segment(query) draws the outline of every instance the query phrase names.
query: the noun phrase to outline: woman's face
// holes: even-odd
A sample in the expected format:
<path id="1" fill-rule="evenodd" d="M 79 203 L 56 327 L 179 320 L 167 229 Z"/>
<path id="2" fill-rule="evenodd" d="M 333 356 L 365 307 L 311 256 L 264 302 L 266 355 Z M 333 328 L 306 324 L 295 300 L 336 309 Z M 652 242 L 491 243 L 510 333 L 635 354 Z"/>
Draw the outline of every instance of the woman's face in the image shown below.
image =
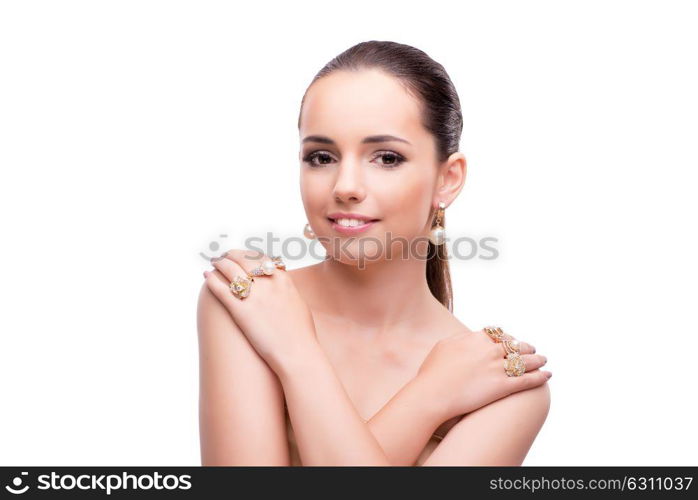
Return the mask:
<path id="1" fill-rule="evenodd" d="M 378 260 L 413 257 L 417 251 L 422 258 L 426 258 L 427 236 L 431 226 L 431 212 L 438 172 L 434 137 L 422 127 L 418 101 L 406 91 L 397 79 L 378 70 L 371 69 L 356 72 L 336 71 L 312 84 L 306 95 L 300 119 L 300 187 L 308 222 L 329 255 L 340 262 L 356 264 L 357 260 L 369 264 Z M 365 230 L 352 235 L 335 228 L 328 218 L 335 212 L 356 213 L 378 220 Z M 418 236 L 422 242 L 418 246 L 413 243 Z"/>

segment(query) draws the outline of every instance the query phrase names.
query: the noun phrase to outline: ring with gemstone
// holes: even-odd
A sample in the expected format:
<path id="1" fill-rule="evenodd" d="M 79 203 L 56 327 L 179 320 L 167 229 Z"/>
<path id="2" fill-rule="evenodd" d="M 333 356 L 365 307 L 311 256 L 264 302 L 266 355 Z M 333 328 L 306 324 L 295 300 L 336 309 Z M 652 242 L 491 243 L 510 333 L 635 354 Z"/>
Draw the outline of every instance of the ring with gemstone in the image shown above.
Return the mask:
<path id="1" fill-rule="evenodd" d="M 269 260 L 265 260 L 262 264 L 253 269 L 246 274 L 251 277 L 267 275 L 271 275 L 275 269 L 275 264 Z"/>
<path id="2" fill-rule="evenodd" d="M 250 292 L 252 283 L 254 279 L 248 276 L 243 276 L 237 275 L 229 285 L 232 294 L 241 299 L 241 300 L 248 296 Z"/>
<path id="3" fill-rule="evenodd" d="M 504 349 L 505 355 L 512 353 L 520 353 L 520 342 L 514 338 L 506 339 L 502 340 L 502 345 Z"/>
<path id="4" fill-rule="evenodd" d="M 272 257 L 271 260 L 266 260 L 260 265 L 255 268 L 246 274 L 251 278 L 256 276 L 271 275 L 276 268 L 284 270 L 286 269 L 286 265 L 282 262 L 281 257 Z"/>
<path id="5" fill-rule="evenodd" d="M 483 329 L 493 341 L 497 343 L 504 341 L 504 332 L 500 327 L 488 326 Z"/>
<path id="6" fill-rule="evenodd" d="M 506 374 L 510 377 L 515 376 L 519 376 L 523 375 L 526 371 L 526 367 L 524 359 L 520 354 L 513 352 L 515 353 L 509 353 L 504 360 L 504 366 Z"/>

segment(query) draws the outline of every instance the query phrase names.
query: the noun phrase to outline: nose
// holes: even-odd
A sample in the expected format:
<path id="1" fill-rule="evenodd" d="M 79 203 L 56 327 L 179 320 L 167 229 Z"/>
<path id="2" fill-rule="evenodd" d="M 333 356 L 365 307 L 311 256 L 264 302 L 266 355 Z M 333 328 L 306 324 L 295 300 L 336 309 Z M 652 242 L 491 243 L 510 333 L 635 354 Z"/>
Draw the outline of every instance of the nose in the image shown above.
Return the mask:
<path id="1" fill-rule="evenodd" d="M 360 202 L 365 198 L 366 194 L 364 183 L 363 172 L 360 161 L 353 161 L 345 157 L 341 162 L 337 171 L 337 175 L 333 192 L 336 202 Z"/>

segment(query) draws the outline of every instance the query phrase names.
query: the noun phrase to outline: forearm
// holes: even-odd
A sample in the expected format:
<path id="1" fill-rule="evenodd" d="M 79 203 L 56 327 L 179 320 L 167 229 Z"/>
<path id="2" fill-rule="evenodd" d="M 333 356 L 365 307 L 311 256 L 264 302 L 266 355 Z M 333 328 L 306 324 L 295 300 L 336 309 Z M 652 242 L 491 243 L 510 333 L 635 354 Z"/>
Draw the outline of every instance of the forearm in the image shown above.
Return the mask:
<path id="1" fill-rule="evenodd" d="M 278 375 L 288 402 L 289 412 L 301 458 L 304 465 L 318 464 L 413 465 L 436 428 L 450 417 L 442 412 L 442 408 L 429 398 L 432 391 L 425 380 L 415 377 L 399 390 L 378 413 L 365 424 L 352 404 L 328 359 L 318 345 L 305 350 L 291 362 L 279 363 Z"/>
<path id="2" fill-rule="evenodd" d="M 304 466 L 353 466 L 357 465 L 380 466 L 392 465 L 381 446 L 356 410 L 329 361 L 319 345 L 314 344 L 307 349 L 303 356 L 283 365 L 277 372 L 287 401 L 289 414 L 301 460 Z"/>
<path id="3" fill-rule="evenodd" d="M 377 439 L 392 465 L 397 466 L 409 466 L 414 465 L 422 451 L 436 429 L 452 416 L 444 413 L 436 401 L 431 401 L 430 396 L 433 392 L 425 380 L 415 377 L 399 390 L 378 413 L 369 420 L 368 424 L 372 433 Z"/>

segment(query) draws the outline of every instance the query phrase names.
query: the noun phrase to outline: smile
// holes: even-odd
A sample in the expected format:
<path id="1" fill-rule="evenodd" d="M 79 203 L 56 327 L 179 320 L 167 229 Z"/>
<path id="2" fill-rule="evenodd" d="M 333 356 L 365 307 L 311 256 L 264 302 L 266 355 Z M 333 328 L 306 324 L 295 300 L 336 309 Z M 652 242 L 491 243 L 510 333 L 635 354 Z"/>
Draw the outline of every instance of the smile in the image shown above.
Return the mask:
<path id="1" fill-rule="evenodd" d="M 367 230 L 375 224 L 379 220 L 373 220 L 369 221 L 354 219 L 334 219 L 328 218 L 328 220 L 331 224 L 333 229 L 344 234 L 351 235 L 363 232 Z"/>

